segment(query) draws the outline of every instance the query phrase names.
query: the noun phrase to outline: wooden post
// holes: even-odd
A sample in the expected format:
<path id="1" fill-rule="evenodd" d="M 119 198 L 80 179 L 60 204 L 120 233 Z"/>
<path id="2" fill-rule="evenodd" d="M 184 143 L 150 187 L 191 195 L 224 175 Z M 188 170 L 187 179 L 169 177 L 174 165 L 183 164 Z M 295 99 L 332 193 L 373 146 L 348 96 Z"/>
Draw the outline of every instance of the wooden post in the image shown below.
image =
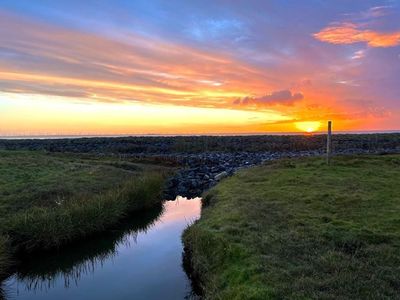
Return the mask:
<path id="1" fill-rule="evenodd" d="M 328 127 L 327 144 L 327 164 L 329 165 L 331 162 L 332 144 L 332 121 L 328 121 Z"/>

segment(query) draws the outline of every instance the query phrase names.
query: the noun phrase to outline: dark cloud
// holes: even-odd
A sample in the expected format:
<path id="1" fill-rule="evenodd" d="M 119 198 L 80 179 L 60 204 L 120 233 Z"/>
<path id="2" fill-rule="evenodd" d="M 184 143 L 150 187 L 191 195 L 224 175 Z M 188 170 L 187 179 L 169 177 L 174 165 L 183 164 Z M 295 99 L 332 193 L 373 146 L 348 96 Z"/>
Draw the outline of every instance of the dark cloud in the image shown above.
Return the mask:
<path id="1" fill-rule="evenodd" d="M 278 91 L 274 91 L 269 94 L 259 97 L 247 97 L 236 99 L 234 100 L 233 104 L 238 105 L 249 105 L 262 106 L 285 105 L 292 105 L 296 102 L 302 100 L 304 97 L 302 93 L 293 93 L 289 90 L 280 90 Z"/>

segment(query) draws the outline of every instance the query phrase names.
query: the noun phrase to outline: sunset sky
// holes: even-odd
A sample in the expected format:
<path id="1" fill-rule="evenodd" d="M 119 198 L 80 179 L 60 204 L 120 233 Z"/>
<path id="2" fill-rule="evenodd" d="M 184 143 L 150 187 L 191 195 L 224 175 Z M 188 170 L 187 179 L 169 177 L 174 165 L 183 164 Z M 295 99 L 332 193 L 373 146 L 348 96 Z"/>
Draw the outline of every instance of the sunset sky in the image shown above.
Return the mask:
<path id="1" fill-rule="evenodd" d="M 0 0 L 0 135 L 182 134 L 290 132 L 325 130 L 327 120 L 333 120 L 334 130 L 353 131 L 384 130 L 400 130 L 400 0 L 372 1 L 365 0 L 307 1 L 168 1 L 146 0 L 124 1 Z"/>

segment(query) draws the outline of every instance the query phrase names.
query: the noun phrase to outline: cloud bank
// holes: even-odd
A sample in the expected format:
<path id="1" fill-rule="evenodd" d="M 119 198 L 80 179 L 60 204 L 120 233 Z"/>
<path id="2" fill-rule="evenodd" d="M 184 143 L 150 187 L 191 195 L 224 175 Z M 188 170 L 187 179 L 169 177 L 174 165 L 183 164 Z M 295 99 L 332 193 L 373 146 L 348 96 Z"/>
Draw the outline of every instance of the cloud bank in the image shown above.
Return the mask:
<path id="1" fill-rule="evenodd" d="M 250 97 L 248 96 L 234 100 L 233 105 L 240 105 L 245 106 L 249 105 L 258 106 L 267 106 L 282 105 L 287 106 L 294 105 L 298 101 L 304 99 L 303 93 L 293 93 L 289 90 L 280 90 L 278 91 L 274 91 L 269 94 L 259 97 Z"/>

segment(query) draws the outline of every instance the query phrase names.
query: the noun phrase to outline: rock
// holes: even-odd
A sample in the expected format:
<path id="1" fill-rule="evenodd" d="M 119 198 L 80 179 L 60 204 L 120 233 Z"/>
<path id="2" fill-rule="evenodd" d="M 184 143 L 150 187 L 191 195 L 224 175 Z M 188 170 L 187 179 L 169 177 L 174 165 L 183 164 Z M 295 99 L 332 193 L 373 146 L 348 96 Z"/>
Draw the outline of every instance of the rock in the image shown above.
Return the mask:
<path id="1" fill-rule="evenodd" d="M 217 182 L 218 181 L 228 176 L 228 173 L 226 171 L 222 171 L 224 172 L 218 173 L 217 176 L 216 174 L 214 178 Z"/>
<path id="2" fill-rule="evenodd" d="M 191 187 L 196 187 L 200 184 L 197 183 L 199 182 L 194 179 L 191 179 L 190 183 Z"/>

